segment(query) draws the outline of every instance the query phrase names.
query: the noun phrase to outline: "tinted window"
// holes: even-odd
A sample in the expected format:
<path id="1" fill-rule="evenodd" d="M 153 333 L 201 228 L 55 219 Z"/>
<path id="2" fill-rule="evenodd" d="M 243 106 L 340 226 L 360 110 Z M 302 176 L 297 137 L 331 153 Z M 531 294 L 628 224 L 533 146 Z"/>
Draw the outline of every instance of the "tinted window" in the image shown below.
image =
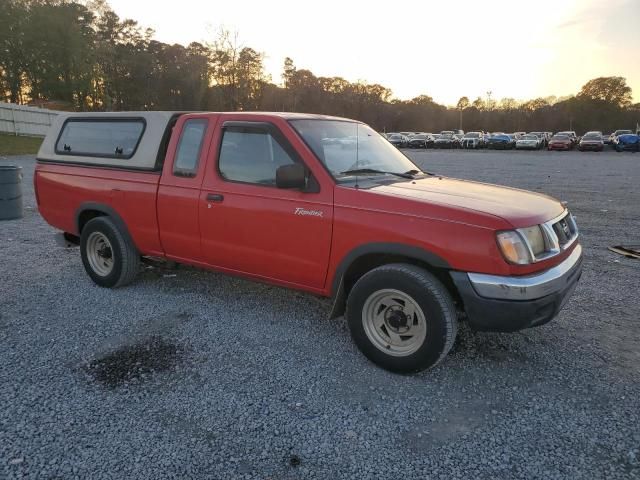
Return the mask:
<path id="1" fill-rule="evenodd" d="M 56 145 L 56 154 L 95 156 L 127 159 L 132 157 L 137 147 L 145 127 L 144 121 L 140 119 L 124 120 L 79 120 L 71 119 L 66 122 Z"/>
<path id="2" fill-rule="evenodd" d="M 222 176 L 226 179 L 241 182 L 276 186 L 276 170 L 281 166 L 295 163 L 291 157 L 277 140 L 265 128 L 229 127 L 224 130 L 219 159 L 219 169 Z"/>
<path id="3" fill-rule="evenodd" d="M 195 176 L 197 168 L 205 132 L 207 128 L 208 123 L 206 119 L 192 119 L 185 122 L 181 135 L 176 153 L 173 172 L 177 175 L 184 176 Z"/>

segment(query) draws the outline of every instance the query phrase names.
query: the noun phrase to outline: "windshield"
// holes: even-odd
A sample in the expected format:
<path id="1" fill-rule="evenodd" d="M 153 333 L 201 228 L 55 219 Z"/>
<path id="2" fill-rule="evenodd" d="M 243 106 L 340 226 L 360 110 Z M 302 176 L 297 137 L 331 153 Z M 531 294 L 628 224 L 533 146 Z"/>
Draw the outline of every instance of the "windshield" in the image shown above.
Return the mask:
<path id="1" fill-rule="evenodd" d="M 467 133 L 464 138 L 479 138 L 481 134 L 473 132 L 471 133 Z"/>
<path id="2" fill-rule="evenodd" d="M 337 180 L 356 175 L 342 173 L 350 170 L 363 169 L 371 169 L 390 172 L 403 173 L 411 171 L 421 171 L 418 167 L 382 136 L 367 125 L 354 122 L 327 120 L 291 120 L 291 124 L 319 159 Z"/>
<path id="3" fill-rule="evenodd" d="M 538 137 L 535 135 L 523 135 L 525 136 L 521 137 L 522 139 L 527 140 L 538 140 Z"/>
<path id="4" fill-rule="evenodd" d="M 586 134 L 583 138 L 588 139 L 595 139 L 600 140 L 602 136 L 596 133 L 588 133 L 590 134 Z"/>

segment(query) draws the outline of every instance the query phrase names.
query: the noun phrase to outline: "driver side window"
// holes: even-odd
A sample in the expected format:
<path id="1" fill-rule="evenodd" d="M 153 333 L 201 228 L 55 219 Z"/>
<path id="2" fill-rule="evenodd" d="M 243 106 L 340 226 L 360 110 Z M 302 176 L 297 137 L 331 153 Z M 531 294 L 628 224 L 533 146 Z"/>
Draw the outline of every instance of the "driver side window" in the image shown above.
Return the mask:
<path id="1" fill-rule="evenodd" d="M 234 127 L 224 127 L 218 163 L 220 173 L 224 179 L 232 181 L 271 186 L 276 186 L 276 170 L 281 166 L 295 163 L 279 142 L 268 130 L 257 127 Z"/>

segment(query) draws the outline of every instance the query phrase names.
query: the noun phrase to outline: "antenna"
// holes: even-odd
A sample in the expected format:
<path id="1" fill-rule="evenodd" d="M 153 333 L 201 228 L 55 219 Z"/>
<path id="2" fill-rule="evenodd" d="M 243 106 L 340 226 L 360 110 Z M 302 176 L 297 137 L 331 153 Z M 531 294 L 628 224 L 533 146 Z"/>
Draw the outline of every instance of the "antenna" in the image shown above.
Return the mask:
<path id="1" fill-rule="evenodd" d="M 360 124 L 356 123 L 356 171 L 359 167 L 359 125 Z M 359 188 L 359 183 L 357 173 L 356 175 L 356 181 L 355 188 Z"/>

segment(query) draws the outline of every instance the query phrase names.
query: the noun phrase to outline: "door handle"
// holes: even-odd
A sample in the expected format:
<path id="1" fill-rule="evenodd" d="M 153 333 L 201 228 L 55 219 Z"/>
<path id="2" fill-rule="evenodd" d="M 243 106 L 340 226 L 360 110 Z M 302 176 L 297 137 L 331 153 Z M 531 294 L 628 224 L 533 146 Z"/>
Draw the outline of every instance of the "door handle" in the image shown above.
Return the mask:
<path id="1" fill-rule="evenodd" d="M 224 200 L 224 196 L 222 194 L 218 194 L 211 193 L 207 194 L 206 199 L 207 201 L 216 202 L 221 202 Z"/>

